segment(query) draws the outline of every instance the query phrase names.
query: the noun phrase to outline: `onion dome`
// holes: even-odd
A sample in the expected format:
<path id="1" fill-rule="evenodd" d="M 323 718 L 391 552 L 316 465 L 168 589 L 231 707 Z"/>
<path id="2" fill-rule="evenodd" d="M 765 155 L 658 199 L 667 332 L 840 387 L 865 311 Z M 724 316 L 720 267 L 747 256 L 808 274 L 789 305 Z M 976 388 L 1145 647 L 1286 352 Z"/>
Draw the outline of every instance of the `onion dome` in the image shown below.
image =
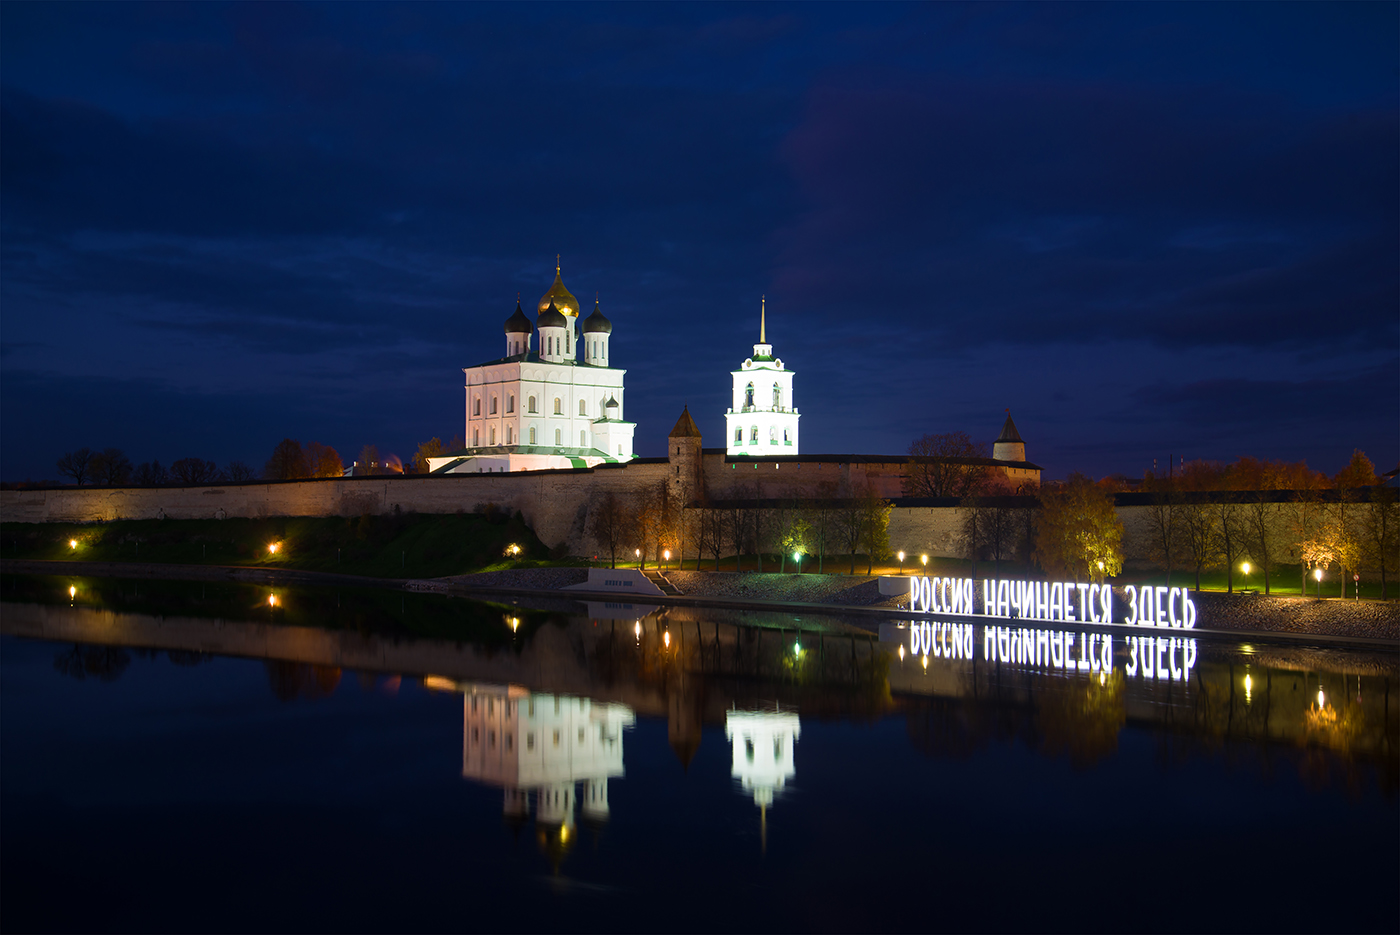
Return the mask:
<path id="1" fill-rule="evenodd" d="M 527 334 L 532 332 L 533 326 L 525 314 L 519 302 L 515 311 L 506 321 L 504 325 L 504 333 L 509 334 Z"/>
<path id="2" fill-rule="evenodd" d="M 552 303 L 560 313 L 574 317 L 578 316 L 580 307 L 577 300 L 562 283 L 559 266 L 557 261 L 556 266 L 556 277 L 551 287 L 540 300 L 538 306 L 538 312 L 542 315 Z"/>
<path id="3" fill-rule="evenodd" d="M 582 330 L 585 334 L 599 333 L 610 334 L 612 330 L 611 322 L 601 312 L 598 304 L 595 300 L 595 310 L 583 321 Z"/>
<path id="4" fill-rule="evenodd" d="M 608 399 L 604 404 L 604 409 L 617 409 L 619 405 L 615 397 L 610 395 Z"/>
<path id="5" fill-rule="evenodd" d="M 541 328 L 567 328 L 567 320 L 551 300 L 546 308 L 542 310 L 537 319 L 537 325 Z"/>

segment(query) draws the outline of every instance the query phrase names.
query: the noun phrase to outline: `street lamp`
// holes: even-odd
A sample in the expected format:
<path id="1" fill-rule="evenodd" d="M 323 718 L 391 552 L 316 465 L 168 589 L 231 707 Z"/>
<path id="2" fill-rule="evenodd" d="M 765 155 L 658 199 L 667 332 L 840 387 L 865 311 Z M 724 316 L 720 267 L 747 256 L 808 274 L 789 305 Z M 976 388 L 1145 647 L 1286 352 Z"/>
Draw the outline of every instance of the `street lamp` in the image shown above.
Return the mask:
<path id="1" fill-rule="evenodd" d="M 929 559 L 929 556 L 926 554 L 922 554 L 920 559 L 925 571 L 926 571 Z"/>
<path id="2" fill-rule="evenodd" d="M 669 562 L 671 557 L 671 553 L 669 549 L 663 551 L 663 558 L 665 562 Z"/>
<path id="3" fill-rule="evenodd" d="M 76 539 L 70 539 L 69 542 L 70 550 L 76 550 L 78 544 Z"/>
<path id="4" fill-rule="evenodd" d="M 1314 577 L 1317 584 L 1317 597 L 1321 599 L 1321 581 L 1323 577 L 1323 571 L 1320 566 L 1314 569 Z"/>
<path id="5" fill-rule="evenodd" d="M 642 567 L 641 562 L 641 554 L 640 549 L 635 549 L 634 553 L 637 559 L 639 567 L 640 568 Z"/>
<path id="6" fill-rule="evenodd" d="M 1244 562 L 1242 565 L 1242 570 L 1245 577 L 1245 590 L 1248 591 L 1248 577 L 1251 570 L 1251 566 L 1249 562 Z"/>
<path id="7" fill-rule="evenodd" d="M 897 554 L 898 559 L 900 568 L 899 570 L 901 575 L 903 574 L 902 568 L 905 558 L 905 552 L 900 550 Z"/>
<path id="8" fill-rule="evenodd" d="M 800 551 L 796 551 L 793 555 L 794 562 L 797 564 L 798 569 L 797 573 L 801 575 L 800 565 L 802 557 L 802 553 Z"/>

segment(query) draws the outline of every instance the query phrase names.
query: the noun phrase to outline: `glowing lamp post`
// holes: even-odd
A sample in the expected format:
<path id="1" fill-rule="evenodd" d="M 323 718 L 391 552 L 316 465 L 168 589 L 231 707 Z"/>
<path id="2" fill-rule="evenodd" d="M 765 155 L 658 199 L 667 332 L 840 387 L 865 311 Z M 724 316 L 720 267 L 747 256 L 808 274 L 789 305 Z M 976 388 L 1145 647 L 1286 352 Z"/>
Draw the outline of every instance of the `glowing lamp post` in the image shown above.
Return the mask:
<path id="1" fill-rule="evenodd" d="M 269 543 L 267 547 L 270 556 L 275 556 L 280 550 L 280 543 L 273 542 L 275 543 Z"/>
<path id="2" fill-rule="evenodd" d="M 668 563 L 671 557 L 671 553 L 669 549 L 663 551 L 663 561 Z"/>
<path id="3" fill-rule="evenodd" d="M 902 567 L 905 560 L 905 552 L 900 551 L 896 554 L 899 562 L 899 572 L 902 576 Z"/>
<path id="4" fill-rule="evenodd" d="M 640 549 L 635 549 L 634 552 L 638 562 L 639 568 L 643 567 L 641 560 L 641 554 Z"/>
<path id="5" fill-rule="evenodd" d="M 70 539 L 69 542 L 70 550 L 76 550 L 78 544 L 76 539 Z"/>
<path id="6" fill-rule="evenodd" d="M 921 563 L 925 571 L 926 571 L 929 559 L 929 556 L 926 554 L 921 554 L 920 559 Z"/>
<path id="7" fill-rule="evenodd" d="M 1248 591 L 1248 577 L 1251 570 L 1251 566 L 1249 562 L 1244 562 L 1242 565 L 1242 571 L 1245 577 L 1245 590 Z"/>
<path id="8" fill-rule="evenodd" d="M 800 566 L 801 564 L 802 554 L 799 550 L 793 553 L 793 559 L 797 566 L 797 573 L 801 575 L 801 570 Z"/>
<path id="9" fill-rule="evenodd" d="M 1321 583 L 1323 576 L 1323 571 L 1321 567 L 1314 569 L 1314 577 L 1317 584 L 1317 597 L 1321 599 Z"/>

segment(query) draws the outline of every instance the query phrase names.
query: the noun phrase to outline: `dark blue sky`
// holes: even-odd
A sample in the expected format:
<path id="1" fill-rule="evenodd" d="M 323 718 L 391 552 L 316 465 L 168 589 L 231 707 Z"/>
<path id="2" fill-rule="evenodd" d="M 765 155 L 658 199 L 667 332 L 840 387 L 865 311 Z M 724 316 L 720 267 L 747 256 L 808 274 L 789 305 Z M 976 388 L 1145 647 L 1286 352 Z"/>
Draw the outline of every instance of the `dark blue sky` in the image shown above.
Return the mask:
<path id="1" fill-rule="evenodd" d="M 689 403 L 709 445 L 721 445 L 729 374 L 756 341 L 759 295 L 768 295 L 770 341 L 795 372 L 804 452 L 900 453 L 918 434 L 959 430 L 990 442 L 1010 406 L 1034 460 L 1056 478 L 1072 470 L 1139 475 L 1157 458 L 1288 458 L 1334 473 L 1359 446 L 1385 470 L 1400 459 L 1400 8 L 1395 4 L 781 5 L 6 4 L 0 7 L 0 202 L 4 480 L 55 476 L 54 459 L 71 448 L 121 446 L 135 461 L 193 456 L 262 464 L 283 436 L 332 444 L 349 460 L 367 442 L 406 458 L 421 440 L 462 430 L 461 367 L 499 356 L 517 291 L 530 303 L 547 289 L 560 252 L 567 286 L 585 302 L 600 293 L 642 455 L 659 455 L 683 403 Z"/>

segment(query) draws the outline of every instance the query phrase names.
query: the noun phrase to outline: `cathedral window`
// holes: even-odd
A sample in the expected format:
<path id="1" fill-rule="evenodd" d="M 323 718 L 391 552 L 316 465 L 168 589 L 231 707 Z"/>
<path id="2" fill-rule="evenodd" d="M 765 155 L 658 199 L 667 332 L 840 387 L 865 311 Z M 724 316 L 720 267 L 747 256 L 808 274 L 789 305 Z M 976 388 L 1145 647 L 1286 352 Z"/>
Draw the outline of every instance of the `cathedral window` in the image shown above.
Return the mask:
<path id="1" fill-rule="evenodd" d="M 556 447 L 562 445 L 561 429 L 555 428 L 555 439 L 554 443 Z"/>
<path id="2" fill-rule="evenodd" d="M 587 411 L 586 400 L 580 398 L 579 403 L 579 416 L 587 416 Z"/>
<path id="3" fill-rule="evenodd" d="M 479 396 L 473 399 L 473 416 L 481 416 L 481 401 Z"/>
<path id="4" fill-rule="evenodd" d="M 759 436 L 758 435 L 759 430 L 757 425 L 751 426 L 750 444 L 757 444 Z"/>
<path id="5" fill-rule="evenodd" d="M 473 429 L 473 447 L 479 447 L 480 443 L 480 429 Z"/>
<path id="6" fill-rule="evenodd" d="M 506 411 L 509 414 L 515 411 L 514 395 L 510 394 L 507 398 Z"/>
<path id="7" fill-rule="evenodd" d="M 562 415 L 562 402 L 561 398 L 557 397 L 554 400 L 554 414 L 558 415 Z"/>
<path id="8" fill-rule="evenodd" d="M 754 387 L 753 383 L 749 383 L 746 388 L 745 393 L 745 399 L 744 406 L 746 410 L 751 410 L 754 405 Z"/>
<path id="9" fill-rule="evenodd" d="M 507 426 L 505 432 L 505 439 L 507 445 L 513 444 L 513 430 L 511 426 Z"/>
<path id="10" fill-rule="evenodd" d="M 734 440 L 735 444 L 741 444 L 743 440 L 743 432 L 742 427 L 735 427 Z"/>
<path id="11" fill-rule="evenodd" d="M 776 445 L 778 442 L 777 431 L 777 427 L 774 426 L 770 428 L 769 438 L 770 444 Z"/>
<path id="12" fill-rule="evenodd" d="M 536 427 L 531 426 L 529 430 L 529 445 L 536 445 Z"/>
<path id="13" fill-rule="evenodd" d="M 580 430 L 580 448 L 588 448 L 587 435 L 587 430 Z"/>
<path id="14" fill-rule="evenodd" d="M 772 393 L 772 406 L 774 410 L 781 410 L 782 406 L 782 393 L 781 386 L 775 383 Z"/>
<path id="15" fill-rule="evenodd" d="M 783 432 L 783 440 L 784 444 L 791 444 L 790 429 L 785 428 Z"/>
<path id="16" fill-rule="evenodd" d="M 493 395 L 490 401 L 490 406 L 489 410 L 491 415 L 497 415 L 497 405 L 498 401 L 496 397 Z"/>
<path id="17" fill-rule="evenodd" d="M 528 412 L 532 414 L 537 412 L 537 404 L 535 396 L 532 395 L 528 397 Z"/>
<path id="18" fill-rule="evenodd" d="M 492 427 L 490 430 L 490 444 L 493 446 L 497 444 L 496 428 Z"/>

